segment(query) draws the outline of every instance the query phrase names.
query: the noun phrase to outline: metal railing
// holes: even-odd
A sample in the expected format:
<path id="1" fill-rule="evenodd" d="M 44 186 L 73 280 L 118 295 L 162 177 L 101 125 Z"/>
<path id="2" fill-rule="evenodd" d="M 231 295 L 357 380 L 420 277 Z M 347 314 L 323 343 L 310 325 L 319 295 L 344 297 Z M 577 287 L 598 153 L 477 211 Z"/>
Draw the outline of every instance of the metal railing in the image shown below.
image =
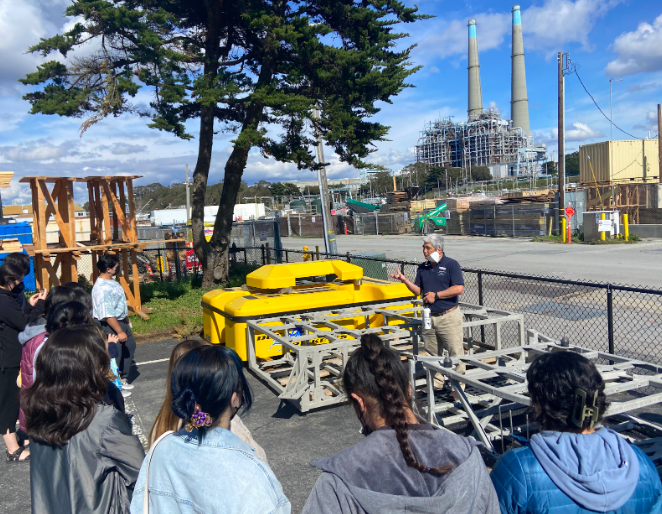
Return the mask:
<path id="1" fill-rule="evenodd" d="M 662 364 L 662 290 L 617 284 L 567 280 L 553 277 L 521 274 L 471 268 L 463 269 L 465 285 L 462 301 L 524 314 L 525 327 L 557 339 L 568 337 L 572 343 L 597 350 Z M 308 251 L 272 248 L 264 246 L 235 249 L 234 262 L 261 265 L 272 263 L 300 262 L 331 258 L 344 260 L 362 266 L 365 276 L 383 280 L 393 280 L 389 275 L 399 269 L 409 280 L 414 280 L 420 263 L 351 254 L 328 254 L 315 247 Z M 492 336 L 485 334 L 487 341 Z"/>

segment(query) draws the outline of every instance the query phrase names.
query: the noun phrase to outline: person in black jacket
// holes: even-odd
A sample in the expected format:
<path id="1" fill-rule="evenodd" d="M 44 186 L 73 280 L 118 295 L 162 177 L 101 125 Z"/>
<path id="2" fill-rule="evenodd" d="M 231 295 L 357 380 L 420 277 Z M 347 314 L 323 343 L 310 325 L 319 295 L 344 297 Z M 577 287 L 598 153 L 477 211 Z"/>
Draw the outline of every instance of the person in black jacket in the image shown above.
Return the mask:
<path id="1" fill-rule="evenodd" d="M 17 335 L 24 330 L 27 323 L 27 319 L 13 295 L 13 291 L 21 282 L 23 278 L 22 270 L 8 264 L 0 266 L 0 431 L 6 446 L 7 460 L 13 462 L 29 460 L 29 453 L 20 446 L 16 434 L 16 422 L 18 418 L 20 402 L 20 389 L 16 382 L 19 374 L 22 348 Z M 34 306 L 38 300 L 44 299 L 45 293 L 30 297 L 29 304 Z"/>
<path id="2" fill-rule="evenodd" d="M 2 264 L 11 265 L 21 271 L 22 275 L 21 282 L 12 291 L 12 295 L 16 300 L 19 306 L 28 319 L 28 323 L 31 323 L 42 315 L 45 307 L 43 299 L 33 304 L 27 301 L 24 291 L 25 288 L 23 280 L 31 271 L 30 258 L 27 254 L 20 252 L 14 252 L 7 255 Z"/>
<path id="3" fill-rule="evenodd" d="M 77 512 L 91 514 L 128 514 L 133 489 L 144 457 L 144 451 L 139 439 L 134 435 L 125 416 L 113 407 L 103 404 L 102 400 L 107 390 L 107 375 L 110 363 L 100 329 L 92 325 L 76 325 L 56 330 L 44 345 L 35 362 L 36 376 L 33 386 L 26 391 L 23 400 L 27 432 L 30 437 L 32 450 L 30 473 L 32 512 L 43 514 Z"/>

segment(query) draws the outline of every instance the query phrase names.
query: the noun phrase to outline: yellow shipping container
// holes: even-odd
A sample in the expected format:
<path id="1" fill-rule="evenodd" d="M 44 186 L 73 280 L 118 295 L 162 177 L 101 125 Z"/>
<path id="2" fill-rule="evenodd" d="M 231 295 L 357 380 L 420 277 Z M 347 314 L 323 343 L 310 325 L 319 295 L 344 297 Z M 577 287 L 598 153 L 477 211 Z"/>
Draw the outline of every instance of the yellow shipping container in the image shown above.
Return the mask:
<path id="1" fill-rule="evenodd" d="M 581 145 L 579 153 L 580 165 L 580 184 L 595 184 L 642 182 L 659 182 L 658 139 L 649 140 L 627 141 L 608 141 L 587 145 Z"/>

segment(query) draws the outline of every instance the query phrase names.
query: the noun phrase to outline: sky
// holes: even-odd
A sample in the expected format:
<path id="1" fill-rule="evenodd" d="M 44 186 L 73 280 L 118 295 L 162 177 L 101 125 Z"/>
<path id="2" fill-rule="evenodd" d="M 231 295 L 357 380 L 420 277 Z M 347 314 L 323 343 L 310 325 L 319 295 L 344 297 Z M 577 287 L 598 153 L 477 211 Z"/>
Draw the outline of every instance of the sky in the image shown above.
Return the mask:
<path id="1" fill-rule="evenodd" d="M 129 174 L 142 176 L 136 185 L 183 182 L 187 163 L 192 173 L 196 161 L 198 140 L 182 141 L 167 133 L 148 128 L 146 119 L 129 116 L 106 119 L 79 135 L 81 120 L 29 114 L 29 104 L 21 99 L 28 89 L 17 81 L 46 59 L 25 52 L 30 45 L 72 27 L 75 21 L 62 16 L 69 0 L 0 0 L 0 171 L 15 171 L 12 187 L 1 191 L 4 203 L 29 203 L 29 188 L 17 182 L 21 177 L 35 175 L 74 176 Z M 662 3 L 656 0 L 545 0 L 521 3 L 531 130 L 536 142 L 547 145 L 549 158 L 557 159 L 557 52 L 567 51 L 585 85 L 608 117 L 610 113 L 610 77 L 612 82 L 613 123 L 637 138 L 657 135 L 656 103 L 662 103 Z M 374 119 L 391 127 L 387 141 L 378 144 L 368 160 L 396 171 L 415 160 L 415 146 L 425 122 L 452 115 L 455 121 L 467 121 L 467 20 L 476 19 L 482 88 L 483 106 L 496 108 L 506 118 L 510 118 L 511 1 L 404 0 L 406 4 L 418 6 L 420 12 L 436 16 L 401 28 L 411 34 L 402 44 L 416 44 L 411 62 L 424 67 L 408 80 L 414 85 L 393 99 L 393 104 L 383 104 Z M 610 136 L 610 123 L 595 106 L 575 75 L 566 76 L 566 152 L 576 151 L 580 145 L 607 140 Z M 263 179 L 271 182 L 315 179 L 314 172 L 296 170 L 296 166 L 265 159 L 256 150 L 250 154 L 243 178 L 250 184 Z M 231 148 L 230 135 L 219 133 L 215 138 L 209 184 L 220 182 Z M 329 148 L 325 150 L 328 178 L 358 177 L 357 169 L 340 162 Z M 633 139 L 614 127 L 613 139 Z M 145 92 L 137 100 L 147 105 L 150 96 Z M 191 122 L 187 128 L 196 137 L 196 122 Z M 76 198 L 84 201 L 86 193 L 79 187 Z"/>

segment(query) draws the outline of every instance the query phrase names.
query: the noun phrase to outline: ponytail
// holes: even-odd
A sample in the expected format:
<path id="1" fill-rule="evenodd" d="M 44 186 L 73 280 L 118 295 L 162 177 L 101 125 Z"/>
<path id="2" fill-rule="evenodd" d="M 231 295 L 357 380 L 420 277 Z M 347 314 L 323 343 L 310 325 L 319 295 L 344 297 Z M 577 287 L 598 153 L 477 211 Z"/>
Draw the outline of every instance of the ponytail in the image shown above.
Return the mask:
<path id="1" fill-rule="evenodd" d="M 364 334 L 361 338 L 361 346 L 353 353 L 348 361 L 343 374 L 343 384 L 347 395 L 351 398 L 351 393 L 360 392 L 373 399 L 378 406 L 382 417 L 386 420 L 386 424 L 393 427 L 404 459 L 408 466 L 424 473 L 430 472 L 444 475 L 453 469 L 452 465 L 434 468 L 427 467 L 416 460 L 408 441 L 408 426 L 406 422 L 406 409 L 411 409 L 412 400 L 409 391 L 409 381 L 407 372 L 396 352 L 384 346 L 380 338 L 374 334 Z"/>

